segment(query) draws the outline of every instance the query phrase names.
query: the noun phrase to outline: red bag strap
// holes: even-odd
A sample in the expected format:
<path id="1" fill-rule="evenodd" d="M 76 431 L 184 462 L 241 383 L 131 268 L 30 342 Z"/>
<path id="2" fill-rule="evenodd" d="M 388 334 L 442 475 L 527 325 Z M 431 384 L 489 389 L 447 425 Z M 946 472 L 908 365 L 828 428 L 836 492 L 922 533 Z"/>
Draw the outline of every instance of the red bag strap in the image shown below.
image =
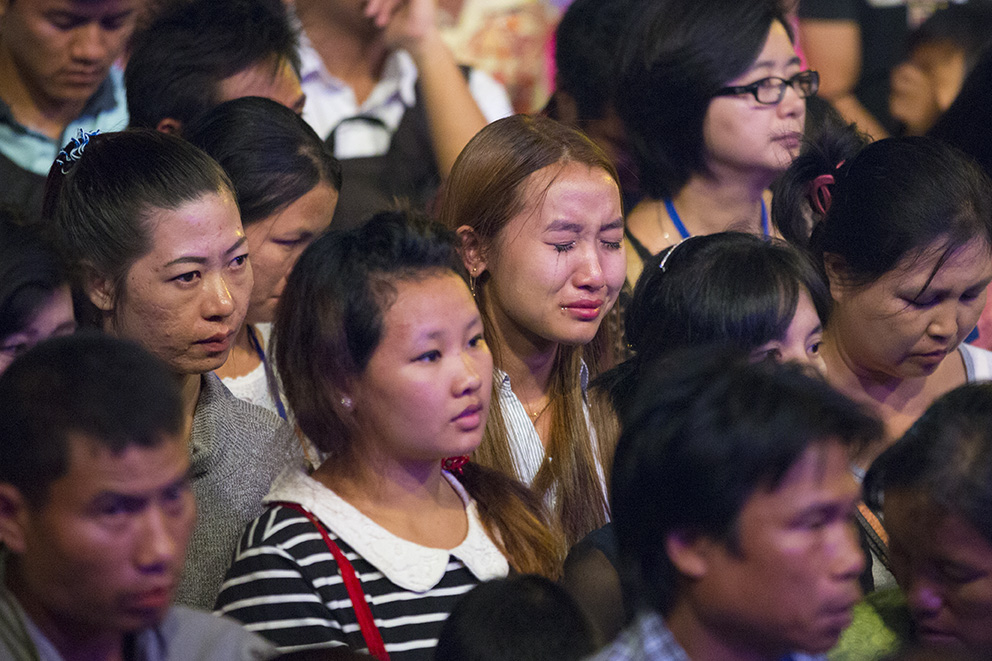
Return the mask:
<path id="1" fill-rule="evenodd" d="M 331 538 L 325 528 L 315 516 L 300 504 L 289 502 L 277 502 L 270 505 L 287 507 L 294 510 L 305 516 L 319 531 L 328 549 L 335 560 L 352 604 L 359 625 L 370 654 L 380 661 L 390 661 L 380 632 L 375 624 L 374 620 L 360 581 L 352 565 L 341 550 Z"/>

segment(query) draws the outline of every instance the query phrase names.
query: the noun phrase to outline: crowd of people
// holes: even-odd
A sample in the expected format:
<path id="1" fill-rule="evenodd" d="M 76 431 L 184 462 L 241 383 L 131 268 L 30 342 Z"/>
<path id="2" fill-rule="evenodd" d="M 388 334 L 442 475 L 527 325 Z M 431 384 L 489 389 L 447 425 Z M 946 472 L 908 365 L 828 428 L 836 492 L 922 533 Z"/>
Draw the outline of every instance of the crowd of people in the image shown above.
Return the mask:
<path id="1" fill-rule="evenodd" d="M 926 10 L 897 3 L 754 0 L 572 0 L 555 34 L 556 88 L 544 108 L 514 115 L 504 86 L 484 70 L 463 65 L 442 36 L 436 0 L 4 0 L 0 13 L 0 659 L 16 661 L 299 659 L 614 661 L 984 659 L 992 654 L 992 382 L 992 354 L 980 347 L 992 272 L 992 195 L 986 95 L 992 10 L 981 0 Z M 888 21 L 886 61 L 857 44 L 877 13 Z M 891 95 L 877 84 L 879 67 L 892 73 Z"/>

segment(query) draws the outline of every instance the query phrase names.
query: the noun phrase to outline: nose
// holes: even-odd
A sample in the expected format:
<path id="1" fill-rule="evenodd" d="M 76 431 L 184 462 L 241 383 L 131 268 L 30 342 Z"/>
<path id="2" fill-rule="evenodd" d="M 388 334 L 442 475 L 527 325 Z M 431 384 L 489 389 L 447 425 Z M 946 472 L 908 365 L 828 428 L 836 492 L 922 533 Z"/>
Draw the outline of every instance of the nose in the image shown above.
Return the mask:
<path id="1" fill-rule="evenodd" d="M 474 393 L 479 390 L 482 384 L 482 379 L 486 377 L 481 369 L 477 358 L 467 351 L 463 351 L 461 355 L 461 367 L 459 375 L 454 384 L 455 393 L 457 396 Z"/>
<path id="2" fill-rule="evenodd" d="M 580 263 L 576 265 L 576 269 L 574 279 L 575 286 L 581 289 L 586 289 L 592 291 L 596 291 L 605 286 L 606 282 L 604 272 L 602 266 L 600 257 L 595 248 L 586 251 Z"/>
<path id="3" fill-rule="evenodd" d="M 956 337 L 958 329 L 957 311 L 957 306 L 955 301 L 949 300 L 935 307 L 931 318 L 927 328 L 927 332 L 931 337 L 942 340 L 949 340 Z"/>
<path id="4" fill-rule="evenodd" d="M 169 515 L 162 510 L 160 506 L 154 505 L 148 507 L 142 518 L 142 524 L 138 542 L 136 562 L 139 569 L 146 573 L 158 573 L 166 571 L 176 560 L 179 550 L 176 540 L 169 524 Z"/>
<path id="5" fill-rule="evenodd" d="M 806 100 L 801 98 L 795 87 L 791 85 L 786 85 L 783 96 L 776 108 L 777 113 L 782 117 L 792 117 L 802 115 L 805 111 Z"/>
<path id="6" fill-rule="evenodd" d="M 204 298 L 204 317 L 210 319 L 225 318 L 233 313 L 235 309 L 235 302 L 227 283 L 226 279 L 222 276 L 218 276 L 209 280 L 205 285 Z"/>
<path id="7" fill-rule="evenodd" d="M 915 618 L 920 620 L 935 617 L 942 608 L 942 596 L 938 587 L 931 581 L 921 574 L 914 573 L 910 578 L 905 588 L 908 606 Z"/>
<path id="8" fill-rule="evenodd" d="M 108 48 L 106 36 L 98 21 L 91 21 L 74 28 L 69 48 L 70 55 L 74 60 L 89 63 L 95 63 L 102 62 L 107 58 Z"/>
<path id="9" fill-rule="evenodd" d="M 838 578 L 846 580 L 850 579 L 857 580 L 866 565 L 866 560 L 858 540 L 857 532 L 853 523 L 845 521 L 840 527 L 840 535 L 835 547 L 834 562 L 834 573 Z"/>

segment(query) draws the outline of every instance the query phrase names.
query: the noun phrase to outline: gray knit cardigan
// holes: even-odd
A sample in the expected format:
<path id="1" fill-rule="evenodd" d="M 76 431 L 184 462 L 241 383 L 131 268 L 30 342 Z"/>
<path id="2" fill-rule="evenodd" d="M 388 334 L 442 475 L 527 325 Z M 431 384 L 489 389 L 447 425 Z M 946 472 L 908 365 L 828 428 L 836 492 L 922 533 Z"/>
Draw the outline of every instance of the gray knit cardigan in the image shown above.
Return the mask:
<path id="1" fill-rule="evenodd" d="M 262 498 L 268 493 L 271 483 L 285 467 L 303 463 L 302 450 L 290 426 L 273 413 L 235 397 L 212 372 L 202 376 L 201 390 L 195 411 L 190 446 L 192 485 L 197 505 L 197 521 L 187 548 L 185 566 L 176 596 L 176 603 L 207 610 L 212 609 L 236 545 L 246 525 L 260 514 Z"/>

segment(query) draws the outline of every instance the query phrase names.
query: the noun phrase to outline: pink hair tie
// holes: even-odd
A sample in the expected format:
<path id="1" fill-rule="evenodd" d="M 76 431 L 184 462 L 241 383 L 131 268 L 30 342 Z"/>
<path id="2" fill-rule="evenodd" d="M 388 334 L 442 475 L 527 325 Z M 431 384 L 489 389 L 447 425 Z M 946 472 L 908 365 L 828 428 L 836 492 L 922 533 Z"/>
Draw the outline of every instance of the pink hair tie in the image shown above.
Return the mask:
<path id="1" fill-rule="evenodd" d="M 825 215 L 830 208 L 832 196 L 829 187 L 835 183 L 835 177 L 831 174 L 824 174 L 816 177 L 809 185 L 809 196 L 812 207 L 821 215 Z"/>
<path id="2" fill-rule="evenodd" d="M 447 471 L 453 473 L 462 474 L 464 465 L 470 461 L 470 457 L 466 455 L 462 456 L 455 456 L 446 458 L 442 460 L 442 468 Z"/>

